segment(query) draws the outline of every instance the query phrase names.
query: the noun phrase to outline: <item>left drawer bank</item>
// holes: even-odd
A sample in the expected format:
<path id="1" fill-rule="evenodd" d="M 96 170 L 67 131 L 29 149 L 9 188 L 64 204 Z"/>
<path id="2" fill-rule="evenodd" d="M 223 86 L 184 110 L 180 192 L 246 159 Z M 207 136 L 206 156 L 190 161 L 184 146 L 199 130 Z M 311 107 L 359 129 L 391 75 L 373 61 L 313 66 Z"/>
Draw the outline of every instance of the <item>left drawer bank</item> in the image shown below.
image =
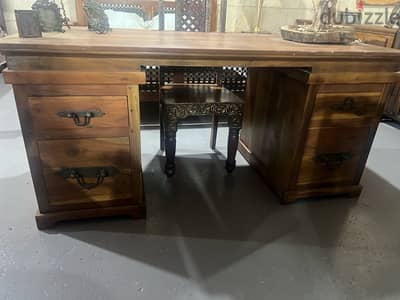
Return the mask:
<path id="1" fill-rule="evenodd" d="M 90 72 L 24 71 L 4 71 L 5 82 L 13 85 L 15 97 L 39 209 L 36 220 L 39 229 L 49 228 L 60 221 L 122 215 L 137 218 L 144 218 L 146 214 L 141 164 L 140 141 L 140 131 L 139 90 L 138 85 L 145 82 L 145 74 L 141 72 L 116 72 L 112 73 Z"/>

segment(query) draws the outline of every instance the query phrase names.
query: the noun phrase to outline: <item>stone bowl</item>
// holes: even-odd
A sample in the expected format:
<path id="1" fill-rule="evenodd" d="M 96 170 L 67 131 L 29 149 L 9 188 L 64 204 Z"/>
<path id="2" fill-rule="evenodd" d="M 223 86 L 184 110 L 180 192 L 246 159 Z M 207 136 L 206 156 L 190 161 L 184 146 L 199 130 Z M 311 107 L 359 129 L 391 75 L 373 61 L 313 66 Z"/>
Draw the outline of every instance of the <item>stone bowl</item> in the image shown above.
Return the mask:
<path id="1" fill-rule="evenodd" d="M 313 31 L 310 25 L 289 25 L 281 27 L 281 35 L 283 39 L 297 42 L 301 43 L 322 44 L 347 44 L 352 42 L 355 40 L 354 35 L 354 31 L 351 27 L 345 26 L 334 26 L 325 31 Z"/>

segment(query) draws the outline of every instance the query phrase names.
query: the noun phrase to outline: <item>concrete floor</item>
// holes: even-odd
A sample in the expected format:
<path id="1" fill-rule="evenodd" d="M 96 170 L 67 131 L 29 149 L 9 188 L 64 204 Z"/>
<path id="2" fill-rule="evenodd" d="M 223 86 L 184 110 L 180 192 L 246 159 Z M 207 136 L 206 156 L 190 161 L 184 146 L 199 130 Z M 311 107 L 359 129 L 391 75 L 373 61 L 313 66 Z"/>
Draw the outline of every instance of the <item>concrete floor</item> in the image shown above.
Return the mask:
<path id="1" fill-rule="evenodd" d="M 10 86 L 0 86 L 0 299 L 147 299 L 151 300 L 186 299 L 250 300 L 263 299 L 400 299 L 400 220 L 399 216 L 400 206 L 400 130 L 381 124 L 362 182 L 365 187 L 360 199 L 337 199 L 318 201 L 306 201 L 290 206 L 281 206 L 255 172 L 240 157 L 239 167 L 232 176 L 226 176 L 223 167 L 224 161 L 226 130 L 222 129 L 218 143 L 221 154 L 211 154 L 208 148 L 209 132 L 202 129 L 180 130 L 178 138 L 178 169 L 176 178 L 169 180 L 161 173 L 157 131 L 144 131 L 142 136 L 145 185 L 148 204 L 148 220 L 108 219 L 65 223 L 52 230 L 41 232 L 37 231 L 33 217 L 37 207 Z"/>

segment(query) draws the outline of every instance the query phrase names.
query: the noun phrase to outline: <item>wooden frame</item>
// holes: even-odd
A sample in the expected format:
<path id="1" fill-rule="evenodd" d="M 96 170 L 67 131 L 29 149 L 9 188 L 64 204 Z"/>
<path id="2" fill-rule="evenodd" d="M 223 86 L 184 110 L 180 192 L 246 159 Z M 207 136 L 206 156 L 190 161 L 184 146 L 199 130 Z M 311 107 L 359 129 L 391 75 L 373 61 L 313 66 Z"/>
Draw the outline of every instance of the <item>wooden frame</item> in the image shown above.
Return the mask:
<path id="1" fill-rule="evenodd" d="M 87 19 L 85 12 L 83 8 L 83 0 L 75 0 L 75 4 L 76 16 L 77 19 L 75 25 L 80 26 L 88 26 Z"/>
<path id="2" fill-rule="evenodd" d="M 6 35 L 7 31 L 6 22 L 4 17 L 4 13 L 2 1 L 0 1 L 0 25 L 1 31 L 3 31 Z"/>
<path id="3" fill-rule="evenodd" d="M 398 0 L 365 0 L 363 1 L 364 5 L 371 6 L 393 6 L 397 4 L 400 4 L 400 1 Z"/>

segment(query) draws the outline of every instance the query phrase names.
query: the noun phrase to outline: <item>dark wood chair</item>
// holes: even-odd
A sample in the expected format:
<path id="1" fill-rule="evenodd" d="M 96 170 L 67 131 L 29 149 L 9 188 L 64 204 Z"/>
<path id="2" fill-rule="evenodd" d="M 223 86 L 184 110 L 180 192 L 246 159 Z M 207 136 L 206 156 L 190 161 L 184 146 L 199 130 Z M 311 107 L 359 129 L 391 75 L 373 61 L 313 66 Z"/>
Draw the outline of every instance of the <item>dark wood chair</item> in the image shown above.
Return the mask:
<path id="1" fill-rule="evenodd" d="M 160 67 L 160 82 L 162 86 L 160 90 L 160 146 L 161 150 L 166 152 L 166 158 L 165 173 L 169 176 L 174 176 L 175 170 L 176 134 L 179 122 L 191 116 L 200 116 L 209 115 L 213 116 L 210 146 L 215 151 L 218 123 L 220 116 L 227 117 L 229 129 L 228 146 L 228 154 L 226 164 L 227 171 L 231 172 L 235 169 L 236 163 L 235 159 L 239 140 L 239 132 L 242 126 L 244 101 L 239 97 L 229 90 L 221 86 L 221 68 L 186 67 Z"/>

